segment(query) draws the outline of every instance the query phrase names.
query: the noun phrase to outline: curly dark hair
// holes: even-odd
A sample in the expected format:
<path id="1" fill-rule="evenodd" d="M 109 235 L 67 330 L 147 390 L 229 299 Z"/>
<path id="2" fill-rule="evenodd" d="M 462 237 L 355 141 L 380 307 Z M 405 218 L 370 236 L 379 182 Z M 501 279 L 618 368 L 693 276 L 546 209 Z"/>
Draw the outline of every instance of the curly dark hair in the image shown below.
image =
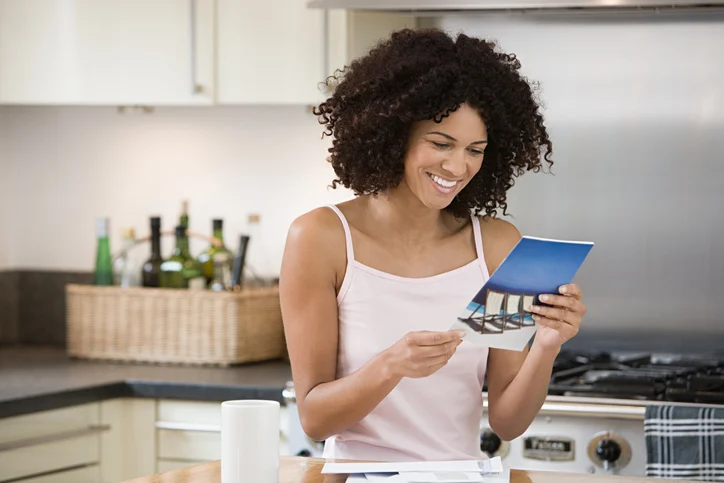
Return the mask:
<path id="1" fill-rule="evenodd" d="M 398 185 L 403 178 L 406 149 L 411 123 L 423 120 L 439 121 L 465 103 L 479 112 L 487 127 L 488 143 L 481 169 L 446 209 L 459 218 L 483 212 L 495 218 L 499 207 L 505 215 L 507 210 L 506 192 L 514 183 L 514 178 L 529 170 L 540 171 L 543 158 L 551 166 L 552 144 L 548 136 L 531 83 L 519 73 L 520 63 L 514 54 L 499 52 L 495 43 L 461 34 L 454 39 L 443 31 L 436 29 L 405 29 L 395 32 L 325 81 L 332 95 L 313 110 L 321 124 L 327 124 L 323 135 L 333 136 L 329 159 L 337 177 L 331 184 L 334 189 L 339 183 L 359 195 L 380 193 Z"/>

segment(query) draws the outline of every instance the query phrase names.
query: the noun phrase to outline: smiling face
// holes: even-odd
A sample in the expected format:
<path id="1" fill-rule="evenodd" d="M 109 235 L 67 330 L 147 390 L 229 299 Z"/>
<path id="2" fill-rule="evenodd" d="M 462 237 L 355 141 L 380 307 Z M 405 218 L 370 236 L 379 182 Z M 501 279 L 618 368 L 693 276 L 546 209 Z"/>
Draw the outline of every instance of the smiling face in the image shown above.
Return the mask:
<path id="1" fill-rule="evenodd" d="M 432 120 L 415 123 L 411 128 L 405 167 L 404 182 L 412 193 L 428 208 L 441 210 L 448 206 L 479 170 L 483 161 L 483 155 L 487 140 L 486 126 L 477 111 L 464 104 L 438 124 Z"/>

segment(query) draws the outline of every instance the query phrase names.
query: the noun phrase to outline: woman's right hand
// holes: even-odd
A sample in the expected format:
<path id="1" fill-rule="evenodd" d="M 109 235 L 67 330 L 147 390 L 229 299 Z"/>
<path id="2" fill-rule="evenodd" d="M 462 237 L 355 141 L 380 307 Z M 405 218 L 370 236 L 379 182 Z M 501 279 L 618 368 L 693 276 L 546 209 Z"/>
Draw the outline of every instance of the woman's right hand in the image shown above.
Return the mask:
<path id="1" fill-rule="evenodd" d="M 397 342 L 384 352 L 387 368 L 391 375 L 398 377 L 418 378 L 430 376 L 446 365 L 465 335 L 465 331 L 454 330 L 445 332 L 423 331 L 409 332 Z"/>

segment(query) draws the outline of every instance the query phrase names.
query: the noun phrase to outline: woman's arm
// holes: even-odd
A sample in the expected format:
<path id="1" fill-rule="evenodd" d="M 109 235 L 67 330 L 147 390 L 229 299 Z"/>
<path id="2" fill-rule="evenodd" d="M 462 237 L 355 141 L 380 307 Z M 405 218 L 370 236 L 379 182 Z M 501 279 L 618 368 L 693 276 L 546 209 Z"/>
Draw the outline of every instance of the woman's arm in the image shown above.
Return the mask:
<path id="1" fill-rule="evenodd" d="M 454 332 L 422 332 L 410 333 L 390 348 L 379 353 L 358 370 L 349 375 L 336 380 L 338 341 L 338 318 L 336 294 L 346 267 L 345 236 L 338 219 L 330 209 L 322 208 L 306 214 L 294 221 L 288 234 L 280 275 L 280 298 L 285 334 L 295 388 L 297 405 L 303 430 L 312 439 L 323 440 L 356 424 L 374 409 L 394 388 L 403 377 L 423 377 L 433 373 L 446 364 L 460 342 L 460 335 Z"/>
<path id="2" fill-rule="evenodd" d="M 390 374 L 381 357 L 374 358 L 358 371 L 342 379 L 335 380 L 338 343 L 338 327 L 336 293 L 337 281 L 337 268 L 346 266 L 345 238 L 335 214 L 329 210 L 319 209 L 306 214 L 294 221 L 288 233 L 280 274 L 280 295 L 285 334 L 295 387 L 296 399 L 303 429 L 313 440 L 322 440 L 351 426 L 366 416 L 395 386 L 399 380 Z"/>
<path id="3" fill-rule="evenodd" d="M 544 302 L 561 308 L 542 308 L 538 315 L 533 316 L 539 324 L 533 344 L 521 352 L 498 349 L 490 349 L 488 360 L 487 378 L 488 382 L 488 419 L 492 430 L 503 440 L 512 440 L 519 436 L 526 430 L 538 413 L 546 398 L 554 360 L 560 351 L 561 345 L 576 334 L 586 309 L 581 300 L 580 291 L 576 285 L 565 285 L 567 292 L 564 297 L 552 295 Z M 485 255 L 492 273 L 522 237 L 517 229 L 507 222 L 496 220 L 487 223 L 496 227 L 488 231 L 495 241 L 487 243 L 492 249 L 490 254 Z"/>

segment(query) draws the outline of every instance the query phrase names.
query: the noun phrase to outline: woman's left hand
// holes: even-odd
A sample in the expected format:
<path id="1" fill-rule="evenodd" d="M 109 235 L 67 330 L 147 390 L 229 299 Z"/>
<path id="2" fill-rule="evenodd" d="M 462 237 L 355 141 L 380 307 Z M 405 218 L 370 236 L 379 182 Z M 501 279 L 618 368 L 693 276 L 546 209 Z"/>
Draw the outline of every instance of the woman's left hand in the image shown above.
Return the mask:
<path id="1" fill-rule="evenodd" d="M 537 305 L 533 305 L 533 318 L 538 324 L 534 342 L 548 348 L 559 350 L 561 345 L 575 336 L 578 332 L 587 309 L 582 300 L 582 293 L 579 286 L 575 284 L 567 284 L 559 288 L 561 295 L 544 294 L 539 297 L 540 301 L 551 306 L 549 307 Z"/>

